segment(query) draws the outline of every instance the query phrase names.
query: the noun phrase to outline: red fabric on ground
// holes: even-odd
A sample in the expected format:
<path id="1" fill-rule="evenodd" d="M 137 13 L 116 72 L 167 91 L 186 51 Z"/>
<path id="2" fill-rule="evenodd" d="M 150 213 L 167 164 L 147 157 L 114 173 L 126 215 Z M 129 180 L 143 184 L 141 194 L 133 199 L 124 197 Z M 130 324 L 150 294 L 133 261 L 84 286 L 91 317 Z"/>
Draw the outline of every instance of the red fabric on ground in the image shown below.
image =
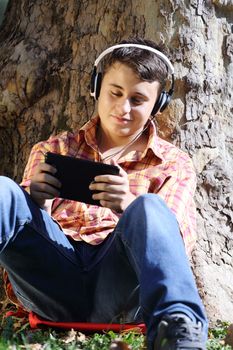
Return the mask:
<path id="1" fill-rule="evenodd" d="M 141 323 L 142 324 L 119 324 L 97 323 L 75 322 L 54 322 L 45 320 L 41 318 L 35 314 L 31 312 L 29 314 L 29 321 L 31 328 L 37 328 L 44 325 L 45 326 L 58 328 L 65 329 L 72 329 L 82 331 L 94 332 L 97 331 L 107 331 L 111 330 L 117 332 L 124 331 L 122 330 L 136 329 L 134 328 L 140 329 L 142 333 L 145 333 L 146 329 L 145 324 Z"/>
<path id="2" fill-rule="evenodd" d="M 19 309 L 16 311 L 10 311 L 6 313 L 5 317 L 13 316 L 14 317 L 24 318 L 27 316 L 29 321 L 30 327 L 34 329 L 39 328 L 45 326 L 49 327 L 62 329 L 66 330 L 69 329 L 73 329 L 79 331 L 88 332 L 92 333 L 93 332 L 98 332 L 109 331 L 111 330 L 115 332 L 119 332 L 127 330 L 139 329 L 142 333 L 146 333 L 146 328 L 144 323 L 136 324 L 120 324 L 112 323 L 114 324 L 106 323 L 98 323 L 76 322 L 56 322 L 45 320 L 34 313 L 33 312 L 27 313 L 23 310 Z"/>

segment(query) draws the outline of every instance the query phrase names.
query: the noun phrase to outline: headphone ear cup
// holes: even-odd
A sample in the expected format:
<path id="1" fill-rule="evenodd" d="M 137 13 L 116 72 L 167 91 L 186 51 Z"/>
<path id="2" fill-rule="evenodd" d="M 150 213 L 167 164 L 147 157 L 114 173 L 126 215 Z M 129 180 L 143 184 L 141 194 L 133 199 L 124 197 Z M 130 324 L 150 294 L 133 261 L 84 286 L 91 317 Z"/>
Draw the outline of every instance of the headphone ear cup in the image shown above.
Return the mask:
<path id="1" fill-rule="evenodd" d="M 90 86 L 90 93 L 93 98 L 95 95 L 95 87 L 96 71 L 96 67 L 94 67 L 94 68 L 91 75 Z"/>
<path id="2" fill-rule="evenodd" d="M 166 91 L 162 91 L 162 92 L 156 102 L 151 113 L 152 116 L 154 116 L 159 112 L 163 112 L 170 102 L 171 98 L 170 93 L 169 95 Z"/>
<path id="3" fill-rule="evenodd" d="M 102 74 L 99 72 L 100 73 L 96 73 L 96 68 L 94 68 L 91 76 L 90 87 L 90 93 L 92 97 L 94 97 L 95 100 L 98 100 L 99 95 L 100 91 L 102 78 Z"/>
<path id="4" fill-rule="evenodd" d="M 169 93 L 165 92 L 166 97 L 165 98 L 163 103 L 160 108 L 160 112 L 162 112 L 166 109 L 169 104 L 171 100 L 171 95 Z"/>
<path id="5" fill-rule="evenodd" d="M 155 104 L 151 113 L 152 116 L 155 116 L 158 112 L 160 109 L 162 103 L 163 97 L 164 92 L 162 92 L 159 96 L 156 102 L 155 103 Z"/>
<path id="6" fill-rule="evenodd" d="M 102 78 L 102 73 L 100 72 L 98 73 L 97 74 L 95 80 L 95 100 L 99 100 L 98 99 L 100 93 Z"/>

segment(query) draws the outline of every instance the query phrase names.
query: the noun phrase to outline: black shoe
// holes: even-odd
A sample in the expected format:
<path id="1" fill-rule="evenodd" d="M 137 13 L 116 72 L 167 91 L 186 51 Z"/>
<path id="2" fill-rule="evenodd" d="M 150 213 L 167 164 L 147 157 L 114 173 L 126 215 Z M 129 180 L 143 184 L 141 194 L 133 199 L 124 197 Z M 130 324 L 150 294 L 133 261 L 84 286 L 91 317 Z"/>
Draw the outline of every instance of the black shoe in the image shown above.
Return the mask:
<path id="1" fill-rule="evenodd" d="M 158 329 L 158 333 L 154 345 L 154 350 L 202 350 L 206 350 L 206 338 L 204 333 L 202 327 L 201 323 L 195 323 L 191 320 L 184 314 L 172 314 L 164 316 L 159 324 Z"/>

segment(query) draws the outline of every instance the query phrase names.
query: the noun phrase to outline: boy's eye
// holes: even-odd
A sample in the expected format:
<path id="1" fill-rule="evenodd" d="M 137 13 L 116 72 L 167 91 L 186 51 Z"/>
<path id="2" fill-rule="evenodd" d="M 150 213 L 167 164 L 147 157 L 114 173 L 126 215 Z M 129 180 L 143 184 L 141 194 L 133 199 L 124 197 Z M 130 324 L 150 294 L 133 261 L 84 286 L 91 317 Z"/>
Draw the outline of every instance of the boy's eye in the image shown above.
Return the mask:
<path id="1" fill-rule="evenodd" d="M 132 97 L 131 100 L 133 104 L 138 104 L 136 105 L 141 104 L 144 102 L 143 99 L 136 97 Z"/>
<path id="2" fill-rule="evenodd" d="M 119 92 L 110 91 L 112 92 L 110 93 L 114 96 L 116 96 L 120 97 L 122 94 Z"/>
<path id="3" fill-rule="evenodd" d="M 145 101 L 142 97 L 138 96 L 132 96 L 130 99 L 131 104 L 136 106 L 141 104 Z M 121 91 L 110 91 L 111 95 L 115 97 L 122 97 L 123 95 Z"/>

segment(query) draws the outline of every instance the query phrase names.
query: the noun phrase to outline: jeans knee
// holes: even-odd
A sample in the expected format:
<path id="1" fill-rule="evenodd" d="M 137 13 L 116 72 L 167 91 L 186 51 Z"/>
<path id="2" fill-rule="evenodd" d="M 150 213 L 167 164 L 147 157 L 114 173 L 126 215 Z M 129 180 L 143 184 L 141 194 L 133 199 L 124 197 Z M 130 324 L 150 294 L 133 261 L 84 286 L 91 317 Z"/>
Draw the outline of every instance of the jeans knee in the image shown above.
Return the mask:
<path id="1" fill-rule="evenodd" d="M 161 213 L 163 213 L 168 216 L 172 215 L 175 219 L 175 216 L 171 210 L 167 205 L 166 203 L 159 195 L 151 193 L 147 193 L 140 196 L 135 200 L 135 205 L 138 205 L 146 210 L 150 210 L 151 212 L 155 211 L 156 213 L 156 215 L 159 215 Z"/>
<path id="2" fill-rule="evenodd" d="M 0 203 L 4 204 L 2 205 L 4 206 L 8 205 L 13 202 L 16 203 L 20 202 L 23 196 L 23 194 L 22 190 L 18 184 L 11 179 L 7 177 L 3 176 L 0 176 Z"/>
<path id="3" fill-rule="evenodd" d="M 155 228 L 159 225 L 160 229 L 163 224 L 165 228 L 168 223 L 173 226 L 179 230 L 179 226 L 175 215 L 167 205 L 165 201 L 158 195 L 151 193 L 147 193 L 149 194 L 144 194 L 138 197 L 133 203 L 131 208 L 132 210 L 131 215 L 138 215 L 139 221 L 144 221 L 144 220 Z"/>
<path id="4" fill-rule="evenodd" d="M 5 196 L 13 191 L 13 193 L 18 186 L 13 180 L 5 176 L 0 176 L 0 196 L 3 198 L 5 198 Z"/>
<path id="5" fill-rule="evenodd" d="M 0 186 L 3 187 L 7 187 L 13 185 L 15 185 L 15 182 L 11 179 L 8 177 L 4 176 L 0 176 Z"/>

